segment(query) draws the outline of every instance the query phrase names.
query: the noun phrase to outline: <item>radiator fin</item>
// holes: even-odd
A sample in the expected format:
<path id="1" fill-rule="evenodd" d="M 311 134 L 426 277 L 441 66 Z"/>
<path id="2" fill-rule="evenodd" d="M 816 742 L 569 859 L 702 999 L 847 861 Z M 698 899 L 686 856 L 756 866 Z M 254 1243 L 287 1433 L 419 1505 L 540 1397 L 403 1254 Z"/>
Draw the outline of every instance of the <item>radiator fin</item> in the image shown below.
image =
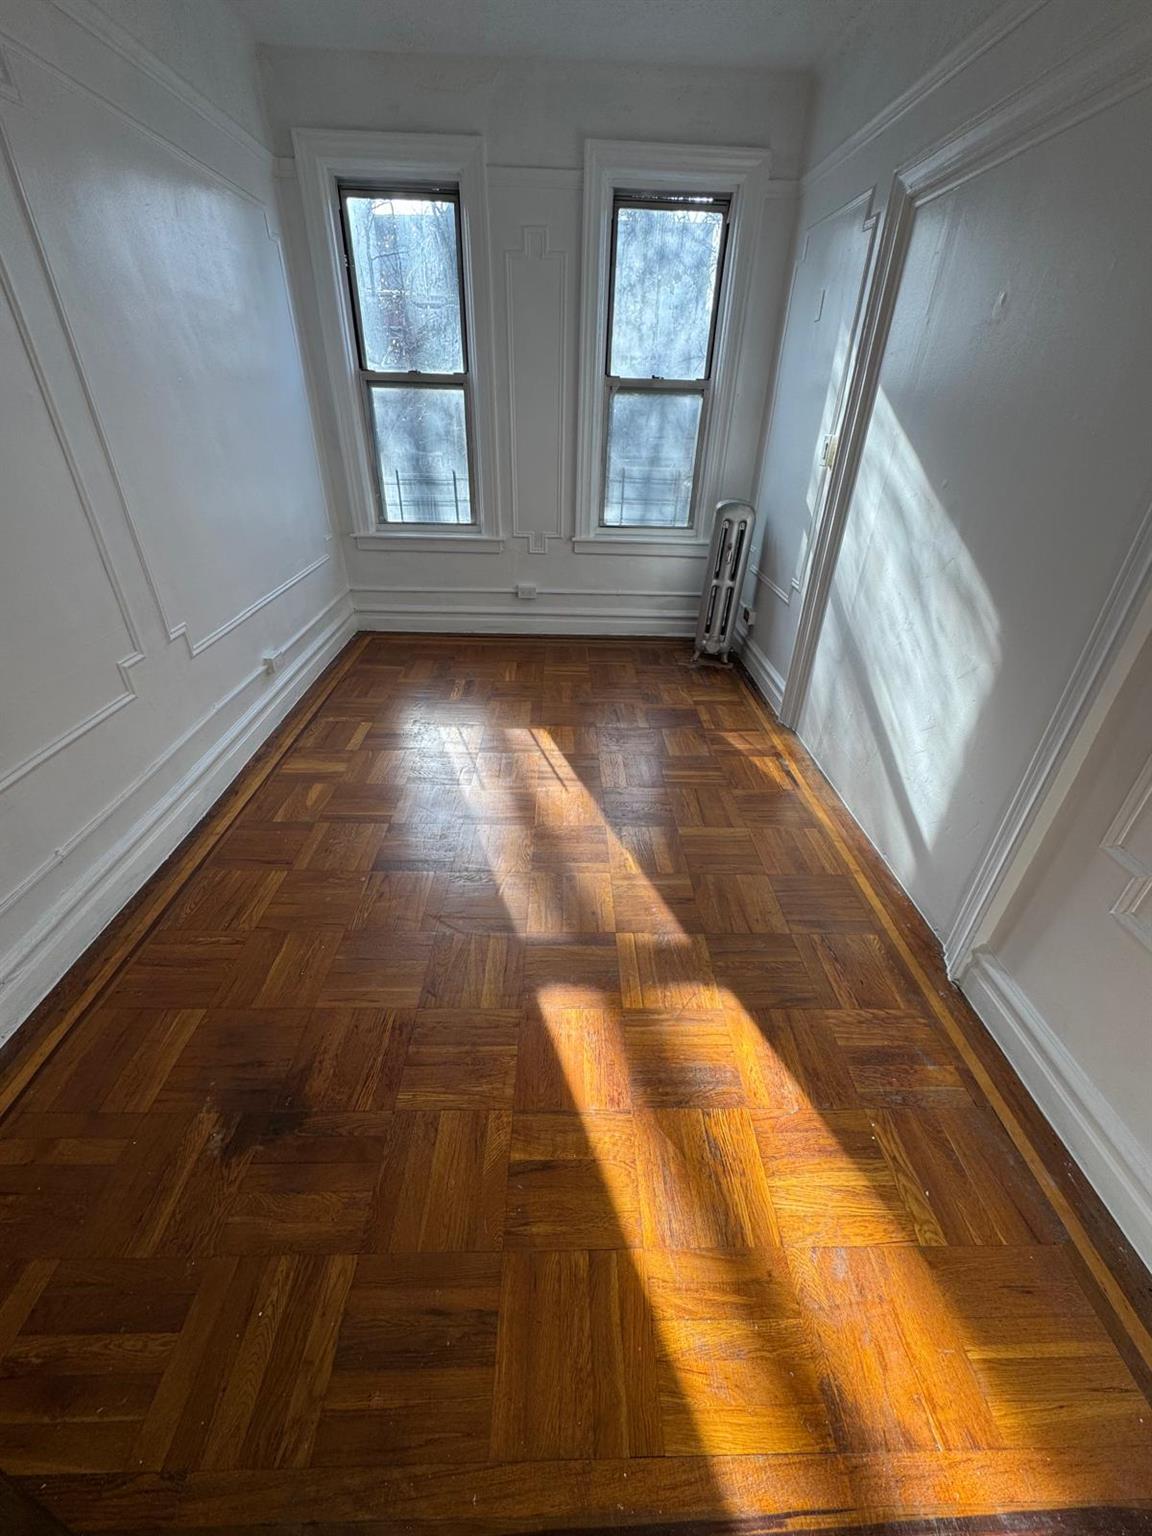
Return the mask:
<path id="1" fill-rule="evenodd" d="M 756 510 L 749 504 L 739 501 L 724 501 L 717 506 L 695 639 L 695 655 L 725 660 L 734 639 L 740 598 L 747 567 Z"/>

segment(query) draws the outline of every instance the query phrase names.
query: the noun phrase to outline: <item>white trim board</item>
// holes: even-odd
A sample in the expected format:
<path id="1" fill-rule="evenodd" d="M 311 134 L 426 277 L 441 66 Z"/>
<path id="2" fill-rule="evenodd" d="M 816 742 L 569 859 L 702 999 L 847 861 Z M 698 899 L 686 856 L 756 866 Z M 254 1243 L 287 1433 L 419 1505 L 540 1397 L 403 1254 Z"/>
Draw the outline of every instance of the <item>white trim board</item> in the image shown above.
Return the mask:
<path id="1" fill-rule="evenodd" d="M 790 604 L 793 593 L 800 591 L 803 584 L 795 577 L 790 578 L 788 589 L 784 589 L 770 576 L 757 566 L 753 566 L 750 571 L 750 577 L 753 582 L 767 591 L 781 603 L 786 606 Z"/>
<path id="2" fill-rule="evenodd" d="M 811 514 L 786 594 L 769 578 L 764 585 L 788 605 L 793 592 L 798 593 L 797 625 L 778 712 L 782 723 L 796 729 L 806 687 L 814 648 L 817 643 L 826 595 L 818 608 L 810 599 L 814 571 L 819 572 L 826 553 L 838 487 L 839 450 L 834 451 L 831 466 L 824 452 Z M 872 187 L 824 214 L 802 231 L 803 245 L 793 268 L 789 302 L 790 314 L 795 286 L 813 234 L 823 223 L 859 211 L 861 234 L 868 236 L 853 300 L 847 354 L 843 371 L 836 383 L 835 403 L 826 441 L 842 444 L 862 419 L 866 431 L 867 418 L 856 417 L 863 398 L 854 390 L 868 337 L 869 304 L 882 249 L 877 233 L 881 217 L 874 207 L 876 188 Z M 761 486 L 776 406 L 774 391 L 756 483 Z M 799 669 L 796 664 L 797 651 L 809 659 Z M 761 544 L 760 557 L 766 553 L 766 543 Z"/>
<path id="3" fill-rule="evenodd" d="M 1152 1268 L 1152 1160 L 991 950 L 981 948 L 973 954 L 961 988 L 1045 1116 L 1145 1264 Z"/>
<path id="4" fill-rule="evenodd" d="M 355 620 L 340 598 L 341 610 L 284 672 L 138 820 L 87 873 L 0 962 L 0 1041 L 6 1040 L 212 806 L 294 704 L 356 632 Z M 262 667 L 240 682 L 231 698 L 266 675 Z M 303 627 L 301 635 L 316 626 L 315 618 Z"/>
<path id="5" fill-rule="evenodd" d="M 749 631 L 741 626 L 738 631 L 739 656 L 751 677 L 774 713 L 779 717 L 784 691 L 784 679 L 761 648 L 756 645 Z"/>

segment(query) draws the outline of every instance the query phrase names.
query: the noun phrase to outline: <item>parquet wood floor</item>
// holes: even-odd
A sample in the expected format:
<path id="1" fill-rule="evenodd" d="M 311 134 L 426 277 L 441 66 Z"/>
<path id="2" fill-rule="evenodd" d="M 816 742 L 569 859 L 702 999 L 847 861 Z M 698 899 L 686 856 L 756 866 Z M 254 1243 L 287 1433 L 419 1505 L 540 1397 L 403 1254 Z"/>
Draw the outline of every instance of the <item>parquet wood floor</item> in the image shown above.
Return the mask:
<path id="1" fill-rule="evenodd" d="M 734 672 L 689 669 L 686 644 L 371 637 L 306 702 L 289 734 L 8 1059 L 0 1100 L 0 1468 L 73 1531 L 478 1536 L 544 1531 L 1082 1533 L 1152 1533 L 1151 1343 L 1131 1294 L 1102 1260 L 1086 1218 L 1012 1115 L 1019 1089 L 966 1040 L 961 1005 L 942 985 L 932 946 L 838 814 L 827 788 Z"/>

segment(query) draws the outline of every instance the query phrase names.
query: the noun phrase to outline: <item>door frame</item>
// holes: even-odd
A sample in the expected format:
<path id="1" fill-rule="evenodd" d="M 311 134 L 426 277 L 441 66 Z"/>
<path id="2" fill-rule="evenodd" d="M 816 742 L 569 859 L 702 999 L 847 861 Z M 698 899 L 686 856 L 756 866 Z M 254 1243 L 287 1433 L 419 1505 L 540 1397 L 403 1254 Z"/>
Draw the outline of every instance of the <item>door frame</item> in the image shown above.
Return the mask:
<path id="1" fill-rule="evenodd" d="M 884 241 L 876 236 L 882 220 L 874 209 L 875 187 L 871 187 L 836 212 L 842 213 L 858 205 L 862 211 L 861 228 L 870 236 L 853 313 L 851 336 L 830 434 L 836 444 L 833 462 L 824 471 L 808 531 L 807 548 L 797 581 L 799 608 L 796 632 L 779 708 L 780 722 L 795 729 L 807 690 L 855 473 L 855 461 L 847 474 L 849 460 L 858 460 L 858 446 L 871 409 L 871 393 L 862 411 L 863 360 L 868 356 L 873 334 L 869 327 Z"/>

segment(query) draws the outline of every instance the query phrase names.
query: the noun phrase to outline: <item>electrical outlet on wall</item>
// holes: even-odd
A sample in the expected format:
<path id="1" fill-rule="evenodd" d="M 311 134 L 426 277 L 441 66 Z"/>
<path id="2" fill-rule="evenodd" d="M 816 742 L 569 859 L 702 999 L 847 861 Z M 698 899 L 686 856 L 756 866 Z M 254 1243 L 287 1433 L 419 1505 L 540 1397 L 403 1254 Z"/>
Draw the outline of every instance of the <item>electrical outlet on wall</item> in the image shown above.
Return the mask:
<path id="1" fill-rule="evenodd" d="M 747 629 L 753 629 L 755 622 L 755 613 L 751 606 L 742 603 L 741 610 L 743 623 Z"/>
<path id="2" fill-rule="evenodd" d="M 538 594 L 538 589 L 536 583 L 518 583 L 516 587 L 516 596 L 522 600 L 533 600 L 537 598 Z"/>

